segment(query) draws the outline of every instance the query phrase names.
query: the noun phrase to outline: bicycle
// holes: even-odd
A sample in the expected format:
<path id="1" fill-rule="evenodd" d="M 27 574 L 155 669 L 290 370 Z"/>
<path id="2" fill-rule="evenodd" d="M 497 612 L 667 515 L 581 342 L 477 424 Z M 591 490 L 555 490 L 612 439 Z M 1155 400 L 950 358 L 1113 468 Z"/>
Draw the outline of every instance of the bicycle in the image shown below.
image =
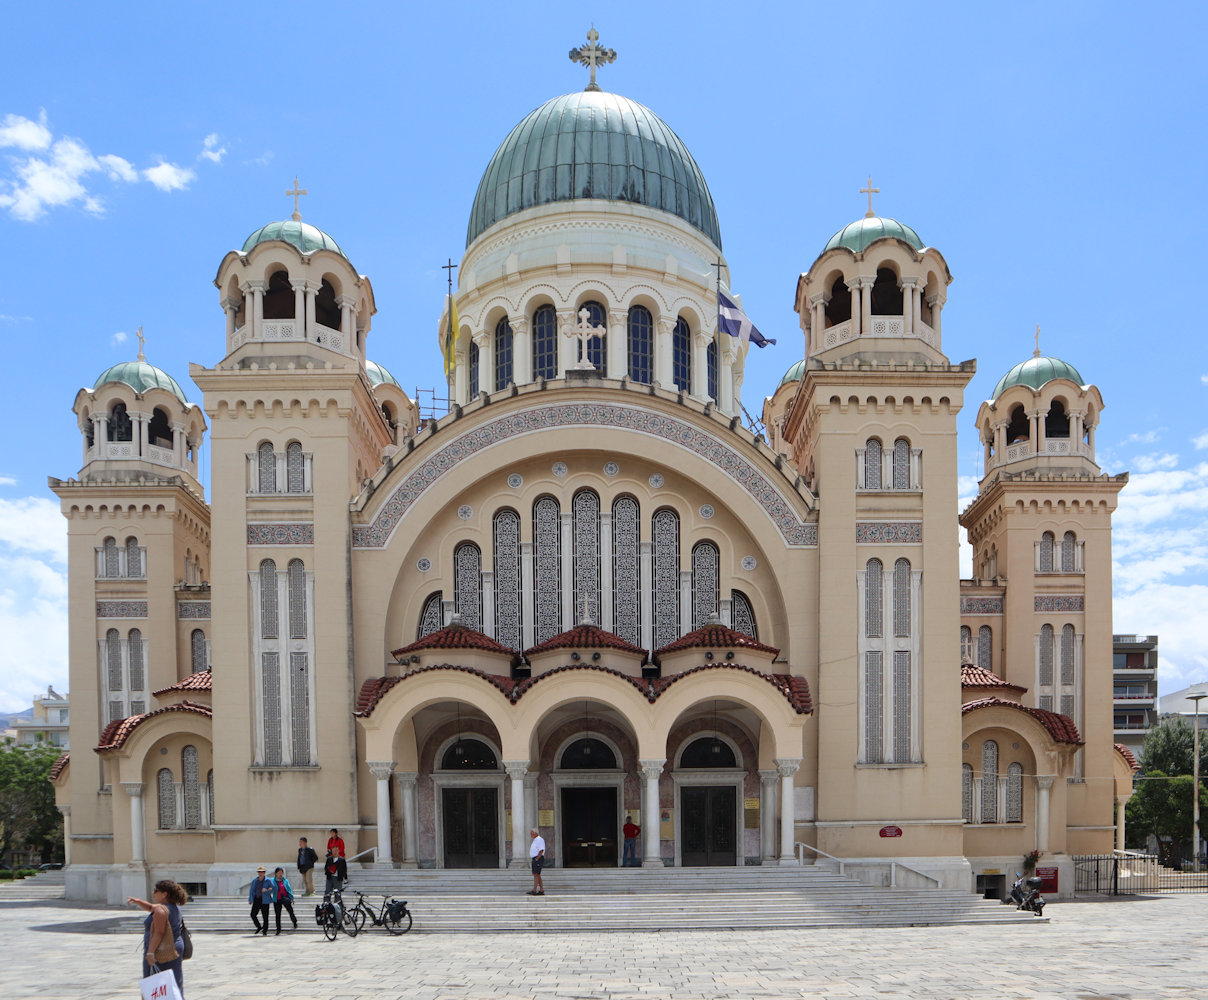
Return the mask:
<path id="1" fill-rule="evenodd" d="M 371 926 L 384 926 L 388 932 L 394 935 L 400 935 L 410 931 L 414 920 L 405 901 L 384 895 L 380 909 L 376 914 L 371 903 L 367 902 L 364 894 L 357 892 L 358 900 L 350 912 L 355 920 L 358 931 L 363 927 L 367 918 L 372 922 Z"/>
<path id="2" fill-rule="evenodd" d="M 316 906 L 316 922 L 322 927 L 325 937 L 329 940 L 334 940 L 341 929 L 350 937 L 355 937 L 360 928 L 353 911 L 349 910 L 344 904 L 341 891 L 335 890 L 330 893 L 324 893 L 324 902 Z"/>

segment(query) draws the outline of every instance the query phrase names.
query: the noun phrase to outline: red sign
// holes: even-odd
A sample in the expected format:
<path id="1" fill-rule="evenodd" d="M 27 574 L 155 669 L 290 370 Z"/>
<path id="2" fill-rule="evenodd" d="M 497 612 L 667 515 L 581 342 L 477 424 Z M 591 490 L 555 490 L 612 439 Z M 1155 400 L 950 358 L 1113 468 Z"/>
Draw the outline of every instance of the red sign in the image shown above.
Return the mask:
<path id="1" fill-rule="evenodd" d="M 1035 875 L 1044 880 L 1039 887 L 1040 892 L 1054 894 L 1058 892 L 1059 871 L 1057 867 L 1037 867 L 1035 870 Z"/>
<path id="2" fill-rule="evenodd" d="M 891 825 L 880 828 L 879 835 L 882 838 L 897 838 L 902 836 L 902 831 L 900 827 Z"/>

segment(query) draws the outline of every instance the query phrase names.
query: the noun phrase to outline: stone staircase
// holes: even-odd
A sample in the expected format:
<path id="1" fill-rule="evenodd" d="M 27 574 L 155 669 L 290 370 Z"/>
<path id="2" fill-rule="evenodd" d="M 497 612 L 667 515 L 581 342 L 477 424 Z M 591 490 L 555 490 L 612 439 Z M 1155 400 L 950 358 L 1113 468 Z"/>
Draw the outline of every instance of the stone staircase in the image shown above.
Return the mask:
<path id="1" fill-rule="evenodd" d="M 604 870 L 548 869 L 545 874 L 546 897 L 526 896 L 532 877 L 523 870 L 400 870 L 380 868 L 352 869 L 345 893 L 346 903 L 354 903 L 358 889 L 379 905 L 383 893 L 406 899 L 414 917 L 414 931 L 438 933 L 521 931 L 525 932 L 702 930 L 923 926 L 997 923 L 1036 922 L 1036 917 L 962 891 L 873 887 L 817 866 L 795 868 L 614 869 Z M 197 897 L 185 909 L 186 920 L 193 933 L 250 933 L 248 904 L 240 897 Z M 298 933 L 318 933 L 313 912 L 322 895 L 297 898 Z M 114 927 L 119 931 L 141 931 L 141 921 L 133 916 Z"/>
<path id="2" fill-rule="evenodd" d="M 6 902 L 35 901 L 63 898 L 65 889 L 65 873 L 61 870 L 42 872 L 37 875 L 10 881 L 0 881 L 0 899 Z"/>

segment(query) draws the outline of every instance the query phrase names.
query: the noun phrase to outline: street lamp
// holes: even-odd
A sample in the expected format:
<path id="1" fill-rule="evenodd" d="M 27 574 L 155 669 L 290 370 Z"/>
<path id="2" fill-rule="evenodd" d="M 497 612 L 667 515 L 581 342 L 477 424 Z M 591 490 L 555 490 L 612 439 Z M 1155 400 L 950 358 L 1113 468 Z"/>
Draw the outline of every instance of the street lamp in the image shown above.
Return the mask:
<path id="1" fill-rule="evenodd" d="M 1187 695 L 1187 700 L 1193 701 L 1195 705 L 1193 739 L 1193 833 L 1192 841 L 1193 857 L 1193 870 L 1198 873 L 1200 869 L 1199 854 L 1199 822 L 1200 814 L 1199 791 L 1199 702 L 1208 696 L 1208 692 L 1199 691 L 1195 693 Z"/>

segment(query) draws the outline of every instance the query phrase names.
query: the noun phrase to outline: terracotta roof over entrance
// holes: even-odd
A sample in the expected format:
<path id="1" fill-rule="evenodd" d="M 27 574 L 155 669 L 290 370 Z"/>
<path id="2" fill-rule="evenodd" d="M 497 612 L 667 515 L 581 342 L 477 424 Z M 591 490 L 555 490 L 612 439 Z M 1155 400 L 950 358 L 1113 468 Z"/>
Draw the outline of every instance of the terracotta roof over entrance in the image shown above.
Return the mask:
<path id="1" fill-rule="evenodd" d="M 190 674 L 178 683 L 153 692 L 154 695 L 159 696 L 174 691 L 212 691 L 212 673 L 210 668 Z"/>
<path id="2" fill-rule="evenodd" d="M 1084 744 L 1075 724 L 1068 716 L 1037 708 L 1034 708 L 997 698 L 990 697 L 967 703 L 962 706 L 962 715 L 978 709 L 999 706 L 1026 713 L 1037 719 L 1057 742 L 1078 745 Z"/>
<path id="3" fill-rule="evenodd" d="M 1127 746 L 1117 743 L 1113 747 L 1125 760 L 1133 771 L 1139 770 L 1140 766 L 1133 752 Z"/>
<path id="4" fill-rule="evenodd" d="M 48 775 L 49 778 L 52 782 L 60 776 L 69 763 L 70 759 L 70 751 L 64 751 L 56 760 L 52 766 Z"/>
<path id="5" fill-rule="evenodd" d="M 775 656 L 779 654 L 779 649 L 761 643 L 744 633 L 739 632 L 720 623 L 709 623 L 655 650 L 655 657 L 668 653 L 695 648 L 718 649 L 750 649 L 769 653 Z"/>
<path id="6" fill-rule="evenodd" d="M 984 668 L 970 664 L 962 664 L 961 669 L 961 681 L 962 687 L 979 687 L 1012 689 L 1021 693 L 1027 692 L 1028 688 L 1007 682 L 992 672 Z"/>
<path id="7" fill-rule="evenodd" d="M 504 654 L 513 658 L 517 656 L 516 651 L 501 644 L 485 634 L 470 628 L 458 622 L 452 622 L 443 628 L 422 637 L 417 641 L 392 652 L 393 656 L 398 657 L 417 652 L 439 649 L 467 649 Z"/>
<path id="8" fill-rule="evenodd" d="M 646 661 L 647 651 L 591 623 L 582 623 L 569 630 L 556 635 L 537 644 L 525 651 L 525 656 L 563 649 L 612 649 L 639 655 Z"/>
<path id="9" fill-rule="evenodd" d="M 154 711 L 113 721 L 107 725 L 101 735 L 99 743 L 94 749 L 99 753 L 119 749 L 139 726 L 150 719 L 171 712 L 183 712 L 201 715 L 207 718 L 212 718 L 212 711 L 210 707 L 191 702 L 186 700 Z"/>

